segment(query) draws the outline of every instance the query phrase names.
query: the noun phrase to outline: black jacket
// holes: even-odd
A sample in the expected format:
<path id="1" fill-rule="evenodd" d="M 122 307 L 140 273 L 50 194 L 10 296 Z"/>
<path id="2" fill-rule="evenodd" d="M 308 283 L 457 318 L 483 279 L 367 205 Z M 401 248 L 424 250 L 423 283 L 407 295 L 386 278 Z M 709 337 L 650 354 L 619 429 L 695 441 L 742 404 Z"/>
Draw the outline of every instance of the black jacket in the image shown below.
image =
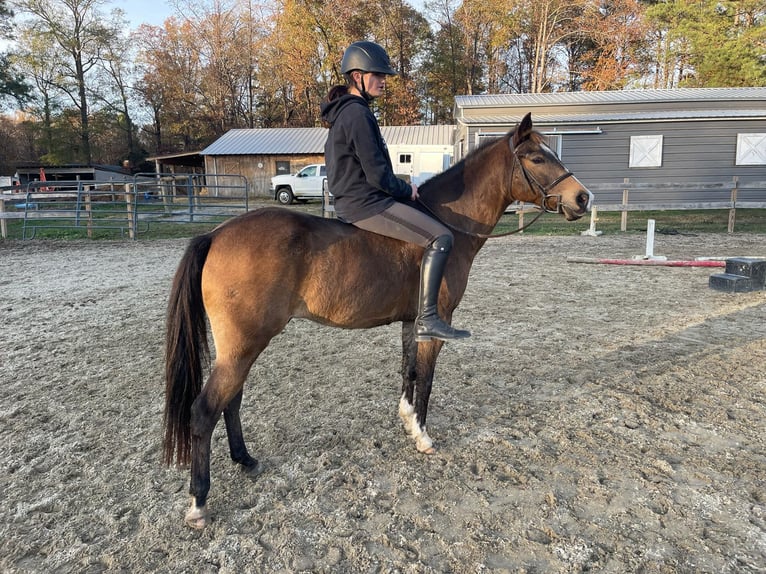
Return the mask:
<path id="1" fill-rule="evenodd" d="M 412 193 L 410 184 L 394 175 L 391 162 L 377 122 L 364 98 L 349 94 L 321 105 L 322 118 L 331 125 L 325 147 L 325 156 L 329 189 L 334 197 L 337 216 L 348 223 L 368 218 L 385 210 L 397 200 L 408 200 Z"/>

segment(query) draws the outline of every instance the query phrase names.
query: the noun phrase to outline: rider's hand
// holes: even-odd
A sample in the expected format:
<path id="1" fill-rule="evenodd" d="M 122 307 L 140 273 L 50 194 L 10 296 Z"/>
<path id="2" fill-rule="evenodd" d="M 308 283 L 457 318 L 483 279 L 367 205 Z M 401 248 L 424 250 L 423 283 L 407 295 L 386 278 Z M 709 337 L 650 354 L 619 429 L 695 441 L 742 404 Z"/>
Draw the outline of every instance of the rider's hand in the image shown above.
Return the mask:
<path id="1" fill-rule="evenodd" d="M 419 196 L 418 191 L 418 187 L 415 183 L 411 183 L 412 192 L 411 197 L 412 202 L 417 200 Z"/>

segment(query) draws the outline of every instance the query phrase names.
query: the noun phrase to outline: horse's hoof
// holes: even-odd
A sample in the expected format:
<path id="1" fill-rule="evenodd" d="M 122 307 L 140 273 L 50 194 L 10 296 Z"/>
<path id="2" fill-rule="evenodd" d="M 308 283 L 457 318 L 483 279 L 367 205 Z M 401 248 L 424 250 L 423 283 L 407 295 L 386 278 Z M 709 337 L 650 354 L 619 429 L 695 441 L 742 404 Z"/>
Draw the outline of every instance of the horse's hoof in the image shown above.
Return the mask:
<path id="1" fill-rule="evenodd" d="M 258 468 L 259 466 L 258 460 L 254 458 L 247 454 L 246 456 L 233 460 L 240 465 L 245 471 L 249 472 Z"/>
<path id="2" fill-rule="evenodd" d="M 433 454 L 437 451 L 433 446 L 433 442 L 425 431 L 426 430 L 422 430 L 420 435 L 416 437 L 416 447 L 418 452 L 429 455 Z"/>
<path id="3" fill-rule="evenodd" d="M 187 516 L 185 520 L 186 525 L 196 530 L 201 530 L 206 527 L 207 521 L 205 517 L 201 517 L 196 519 L 192 519 Z"/>
<path id="4" fill-rule="evenodd" d="M 192 505 L 185 515 L 185 523 L 190 527 L 199 530 L 205 528 L 207 521 L 207 512 L 206 507 L 198 508 L 193 501 Z"/>

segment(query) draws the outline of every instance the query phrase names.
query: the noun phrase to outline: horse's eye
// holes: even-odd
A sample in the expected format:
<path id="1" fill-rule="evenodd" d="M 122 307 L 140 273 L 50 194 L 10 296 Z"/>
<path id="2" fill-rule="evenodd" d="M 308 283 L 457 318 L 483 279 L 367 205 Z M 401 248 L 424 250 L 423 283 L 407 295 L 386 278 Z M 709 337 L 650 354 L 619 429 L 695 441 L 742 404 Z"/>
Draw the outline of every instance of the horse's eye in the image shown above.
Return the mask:
<path id="1" fill-rule="evenodd" d="M 535 156 L 531 158 L 531 161 L 535 164 L 541 164 L 545 163 L 545 159 L 543 157 L 539 156 Z"/>

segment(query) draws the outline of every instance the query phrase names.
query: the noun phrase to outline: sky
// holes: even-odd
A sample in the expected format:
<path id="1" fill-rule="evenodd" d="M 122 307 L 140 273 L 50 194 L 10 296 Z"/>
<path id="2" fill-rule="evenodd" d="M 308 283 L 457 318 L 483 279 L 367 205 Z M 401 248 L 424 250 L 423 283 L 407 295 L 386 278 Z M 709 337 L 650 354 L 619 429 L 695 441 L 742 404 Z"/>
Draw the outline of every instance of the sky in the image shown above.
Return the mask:
<path id="1" fill-rule="evenodd" d="M 120 8 L 124 11 L 131 25 L 131 28 L 135 28 L 143 23 L 157 26 L 161 26 L 166 19 L 175 13 L 174 9 L 164 0 L 113 0 L 106 6 L 107 10 L 111 7 Z"/>
<path id="2" fill-rule="evenodd" d="M 123 10 L 131 24 L 131 28 L 135 28 L 144 23 L 156 26 L 161 26 L 166 19 L 175 14 L 175 10 L 167 0 L 113 0 L 106 6 L 107 10 L 111 7 L 117 7 Z M 423 0 L 410 0 L 410 4 L 418 10 L 423 10 Z"/>

